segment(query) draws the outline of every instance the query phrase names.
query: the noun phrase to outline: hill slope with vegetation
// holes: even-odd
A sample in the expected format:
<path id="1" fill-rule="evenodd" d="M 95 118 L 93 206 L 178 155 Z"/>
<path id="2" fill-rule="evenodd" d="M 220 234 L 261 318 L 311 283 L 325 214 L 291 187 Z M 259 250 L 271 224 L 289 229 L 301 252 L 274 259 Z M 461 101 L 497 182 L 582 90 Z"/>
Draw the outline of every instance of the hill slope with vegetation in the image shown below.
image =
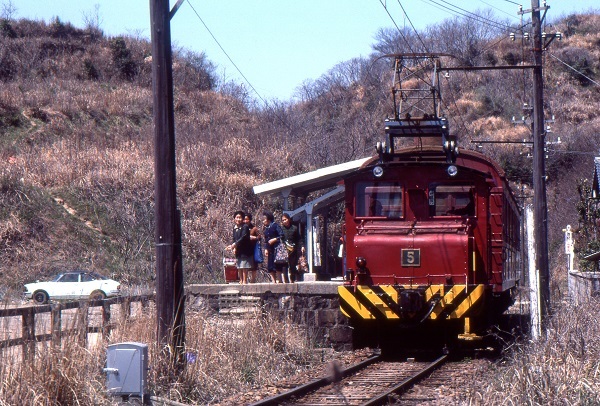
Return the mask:
<path id="1" fill-rule="evenodd" d="M 23 282 L 47 276 L 64 267 L 83 267 L 99 271 L 131 285 L 151 285 L 154 273 L 152 82 L 150 42 L 136 37 L 106 37 L 98 27 L 76 28 L 55 18 L 51 23 L 6 19 L 0 20 L 0 285 L 19 290 Z M 383 119 L 391 113 L 389 64 L 375 58 L 380 54 L 412 51 L 414 47 L 454 54 L 462 65 L 494 65 L 527 63 L 531 57 L 504 33 L 455 18 L 419 34 L 381 29 L 373 46 L 373 56 L 342 62 L 318 79 L 302 84 L 294 101 L 273 101 L 259 107 L 241 84 L 218 82 L 214 66 L 204 55 L 177 49 L 174 53 L 175 117 L 176 123 L 178 200 L 182 214 L 185 282 L 215 282 L 221 280 L 220 253 L 230 237 L 231 213 L 240 208 L 256 214 L 266 207 L 280 211 L 280 202 L 258 199 L 251 186 L 373 154 L 375 143 L 383 138 Z M 545 55 L 545 100 L 547 116 L 556 117 L 548 141 L 562 140 L 551 147 L 547 159 L 549 227 L 554 266 L 559 273 L 565 261 L 560 255 L 561 229 L 567 224 L 579 223 L 577 183 L 593 174 L 593 156 L 599 145 L 598 79 L 600 70 L 600 14 L 567 16 L 547 29 L 565 33 L 563 41 L 555 41 Z M 532 99 L 529 75 L 516 70 L 487 73 L 454 73 L 444 85 L 445 109 L 463 148 L 477 148 L 477 140 L 519 140 L 531 136 L 527 126 L 515 126 L 510 118 L 523 116 L 522 104 Z M 518 189 L 530 200 L 531 163 L 526 146 L 495 145 L 482 148 L 501 163 Z"/>

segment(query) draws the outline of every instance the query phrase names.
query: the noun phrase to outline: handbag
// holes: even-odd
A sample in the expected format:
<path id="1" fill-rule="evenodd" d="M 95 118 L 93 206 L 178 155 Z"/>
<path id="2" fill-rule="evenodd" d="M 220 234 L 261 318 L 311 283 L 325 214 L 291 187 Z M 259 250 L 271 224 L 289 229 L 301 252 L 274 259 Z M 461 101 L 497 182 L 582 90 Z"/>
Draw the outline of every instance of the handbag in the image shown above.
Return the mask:
<path id="1" fill-rule="evenodd" d="M 299 272 L 308 272 L 308 264 L 305 256 L 303 255 L 299 257 L 297 268 Z"/>
<path id="2" fill-rule="evenodd" d="M 277 264 L 287 264 L 288 262 L 288 251 L 284 243 L 280 242 L 275 248 L 275 254 L 274 263 Z"/>
<path id="3" fill-rule="evenodd" d="M 256 241 L 254 253 L 254 260 L 256 264 L 259 264 L 264 262 L 264 256 L 262 248 L 260 239 Z"/>

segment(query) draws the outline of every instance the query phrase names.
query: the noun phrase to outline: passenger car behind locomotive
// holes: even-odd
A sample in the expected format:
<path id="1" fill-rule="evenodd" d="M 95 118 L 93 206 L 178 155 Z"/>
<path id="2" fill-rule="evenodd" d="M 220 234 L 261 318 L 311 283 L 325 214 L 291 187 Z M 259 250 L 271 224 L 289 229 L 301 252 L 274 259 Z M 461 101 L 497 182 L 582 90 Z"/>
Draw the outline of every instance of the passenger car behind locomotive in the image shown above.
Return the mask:
<path id="1" fill-rule="evenodd" d="M 372 337 L 376 334 L 393 334 L 387 341 L 400 341 L 418 330 L 428 330 L 429 334 L 448 333 L 465 340 L 478 340 L 492 322 L 512 304 L 512 294 L 518 283 L 520 275 L 520 212 L 502 169 L 486 156 L 475 151 L 457 149 L 455 139 L 449 135 L 448 124 L 444 118 L 427 114 L 417 118 L 406 116 L 385 121 L 386 141 L 377 145 L 378 154 L 344 179 L 345 195 L 346 283 L 338 289 L 341 310 L 350 319 L 357 333 Z M 400 146 L 408 137 L 415 141 L 411 146 Z"/>

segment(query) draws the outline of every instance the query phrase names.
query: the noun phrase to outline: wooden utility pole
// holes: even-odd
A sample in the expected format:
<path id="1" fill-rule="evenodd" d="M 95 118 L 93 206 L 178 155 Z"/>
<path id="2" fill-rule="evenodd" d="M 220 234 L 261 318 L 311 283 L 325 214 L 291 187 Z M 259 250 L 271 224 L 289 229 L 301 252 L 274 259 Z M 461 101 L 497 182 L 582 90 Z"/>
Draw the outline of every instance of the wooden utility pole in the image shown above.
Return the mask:
<path id="1" fill-rule="evenodd" d="M 547 234 L 547 206 L 545 176 L 545 123 L 543 103 L 543 93 L 542 56 L 543 48 L 539 0 L 532 0 L 533 55 L 534 64 L 533 73 L 533 177 L 534 199 L 535 245 L 536 269 L 539 275 L 541 318 L 542 327 L 545 322 L 544 318 L 549 314 L 550 309 L 549 268 Z"/>
<path id="2" fill-rule="evenodd" d="M 150 0 L 152 56 L 155 156 L 155 212 L 156 226 L 155 233 L 156 269 L 157 338 L 159 345 L 173 357 L 172 361 L 179 366 L 183 365 L 185 336 L 184 303 L 180 215 L 177 207 L 176 190 L 176 174 L 172 66 L 169 4 L 169 0 Z"/>

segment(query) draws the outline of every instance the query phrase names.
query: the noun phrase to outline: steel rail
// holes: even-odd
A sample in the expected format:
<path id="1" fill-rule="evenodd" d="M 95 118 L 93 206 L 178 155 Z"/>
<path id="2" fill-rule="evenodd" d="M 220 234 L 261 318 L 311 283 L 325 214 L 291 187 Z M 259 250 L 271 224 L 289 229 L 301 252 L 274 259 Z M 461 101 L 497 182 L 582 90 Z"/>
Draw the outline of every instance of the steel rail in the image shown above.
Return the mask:
<path id="1" fill-rule="evenodd" d="M 300 386 L 294 388 L 290 390 L 270 397 L 251 404 L 248 406 L 257 406 L 278 405 L 287 400 L 293 397 L 299 397 L 326 385 L 331 383 L 331 377 L 327 376 L 312 381 Z M 341 371 L 342 378 L 352 374 L 359 370 L 380 360 L 382 354 L 378 353 L 361 362 L 353 365 Z"/>
<path id="2" fill-rule="evenodd" d="M 406 379 L 386 392 L 365 402 L 360 406 L 371 406 L 387 404 L 389 403 L 389 396 L 395 393 L 399 393 L 403 392 L 441 366 L 447 359 L 448 355 L 443 355 L 416 374 L 411 377 Z"/>

